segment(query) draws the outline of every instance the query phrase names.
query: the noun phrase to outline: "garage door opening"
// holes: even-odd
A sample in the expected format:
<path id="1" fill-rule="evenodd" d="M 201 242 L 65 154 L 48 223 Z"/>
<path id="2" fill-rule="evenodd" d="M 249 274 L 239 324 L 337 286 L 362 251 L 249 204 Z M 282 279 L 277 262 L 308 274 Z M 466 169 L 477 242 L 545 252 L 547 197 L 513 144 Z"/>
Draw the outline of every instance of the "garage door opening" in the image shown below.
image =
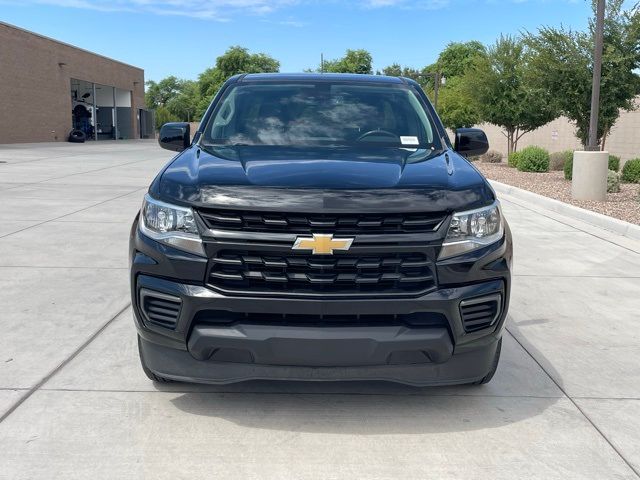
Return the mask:
<path id="1" fill-rule="evenodd" d="M 132 107 L 132 91 L 72 78 L 71 83 L 72 117 L 72 128 L 82 131 L 88 140 L 121 140 L 134 138 L 134 113 Z"/>
<path id="2" fill-rule="evenodd" d="M 87 139 L 95 139 L 95 101 L 94 86 L 92 83 L 71 78 L 71 85 L 72 115 L 72 129 L 82 131 L 85 135 Z"/>

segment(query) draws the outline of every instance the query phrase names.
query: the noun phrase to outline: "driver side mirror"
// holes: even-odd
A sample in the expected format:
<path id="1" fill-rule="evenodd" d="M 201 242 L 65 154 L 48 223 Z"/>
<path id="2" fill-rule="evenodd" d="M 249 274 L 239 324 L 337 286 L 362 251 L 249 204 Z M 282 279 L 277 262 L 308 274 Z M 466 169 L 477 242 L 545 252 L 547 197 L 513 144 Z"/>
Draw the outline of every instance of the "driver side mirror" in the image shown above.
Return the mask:
<path id="1" fill-rule="evenodd" d="M 454 150 L 466 157 L 482 155 L 488 151 L 489 147 L 489 143 L 485 133 L 482 130 L 473 128 L 458 128 L 455 132 Z"/>
<path id="2" fill-rule="evenodd" d="M 158 142 L 161 147 L 168 150 L 180 152 L 188 148 L 191 143 L 190 132 L 190 124 L 185 122 L 173 122 L 171 123 L 167 123 L 161 126 Z"/>

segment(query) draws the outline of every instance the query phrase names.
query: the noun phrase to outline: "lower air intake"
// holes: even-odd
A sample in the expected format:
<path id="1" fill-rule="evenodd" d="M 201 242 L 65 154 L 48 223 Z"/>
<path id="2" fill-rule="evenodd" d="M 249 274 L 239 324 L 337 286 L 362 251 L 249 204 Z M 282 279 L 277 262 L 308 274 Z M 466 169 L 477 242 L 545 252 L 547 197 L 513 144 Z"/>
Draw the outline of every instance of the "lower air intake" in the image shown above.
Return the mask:
<path id="1" fill-rule="evenodd" d="M 145 289 L 140 290 L 140 305 L 147 323 L 169 329 L 175 329 L 179 317 L 181 306 L 181 298 L 170 295 Z"/>
<path id="2" fill-rule="evenodd" d="M 502 299 L 500 294 L 493 295 L 465 300 L 460 303 L 460 312 L 464 328 L 466 332 L 473 332 L 487 328 L 494 325 L 500 315 Z"/>

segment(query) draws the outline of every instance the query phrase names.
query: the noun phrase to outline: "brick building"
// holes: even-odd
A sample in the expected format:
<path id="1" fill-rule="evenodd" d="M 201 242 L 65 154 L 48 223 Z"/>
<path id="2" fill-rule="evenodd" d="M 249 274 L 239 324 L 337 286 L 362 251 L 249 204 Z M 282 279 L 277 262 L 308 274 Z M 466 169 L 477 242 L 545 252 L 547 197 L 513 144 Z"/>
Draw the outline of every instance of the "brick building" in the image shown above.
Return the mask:
<path id="1" fill-rule="evenodd" d="M 89 140 L 146 138 L 153 135 L 153 115 L 144 108 L 144 71 L 139 68 L 0 22 L 0 143 L 66 141 L 71 130 L 76 129 L 83 131 Z"/>

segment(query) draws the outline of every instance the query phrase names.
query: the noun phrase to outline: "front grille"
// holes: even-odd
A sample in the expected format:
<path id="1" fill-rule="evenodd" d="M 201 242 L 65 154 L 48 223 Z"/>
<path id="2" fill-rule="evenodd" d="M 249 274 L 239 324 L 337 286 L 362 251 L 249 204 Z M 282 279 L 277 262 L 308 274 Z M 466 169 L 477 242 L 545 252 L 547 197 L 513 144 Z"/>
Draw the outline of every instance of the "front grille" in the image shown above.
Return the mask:
<path id="1" fill-rule="evenodd" d="M 383 294 L 388 295 L 417 294 L 434 289 L 436 285 L 431 263 L 425 255 L 420 253 L 338 254 L 334 256 L 313 256 L 307 253 L 268 254 L 261 252 L 230 250 L 221 250 L 210 261 L 209 284 L 221 290 L 230 292 L 302 294 L 341 295 Z"/>
<path id="2" fill-rule="evenodd" d="M 181 298 L 170 295 L 145 289 L 141 289 L 140 294 L 140 305 L 146 319 L 146 323 L 149 323 L 158 326 L 171 329 L 175 329 L 179 317 L 181 306 Z"/>
<path id="3" fill-rule="evenodd" d="M 284 233 L 298 234 L 321 233 L 332 233 L 336 235 L 379 234 L 396 233 L 425 233 L 435 231 L 446 217 L 446 213 L 405 213 L 383 214 L 316 214 L 294 213 L 251 212 L 231 210 L 200 209 L 199 213 L 209 229 L 253 232 Z"/>
<path id="4" fill-rule="evenodd" d="M 235 312 L 219 310 L 204 310 L 198 312 L 194 319 L 194 324 L 220 325 L 247 324 L 295 326 L 372 326 L 404 325 L 412 327 L 449 327 L 448 321 L 443 314 L 436 312 L 420 312 L 409 314 L 367 314 L 333 315 L 289 314 L 280 314 Z"/>
<path id="5" fill-rule="evenodd" d="M 466 332 L 474 332 L 492 326 L 498 318 L 501 308 L 501 294 L 491 295 L 491 296 L 465 300 L 460 303 L 460 311 L 463 324 Z"/>

